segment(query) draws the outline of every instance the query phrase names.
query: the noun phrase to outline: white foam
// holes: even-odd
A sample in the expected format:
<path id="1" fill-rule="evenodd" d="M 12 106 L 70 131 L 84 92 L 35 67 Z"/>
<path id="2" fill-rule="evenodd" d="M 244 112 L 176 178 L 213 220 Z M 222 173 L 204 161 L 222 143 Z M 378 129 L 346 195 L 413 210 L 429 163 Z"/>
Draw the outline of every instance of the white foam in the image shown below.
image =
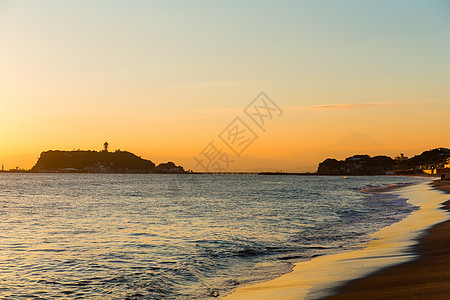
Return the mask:
<path id="1" fill-rule="evenodd" d="M 335 288 L 348 281 L 363 277 L 383 268 L 408 261 L 416 257 L 407 251 L 409 246 L 417 243 L 417 238 L 428 228 L 449 218 L 449 214 L 440 209 L 440 204 L 448 200 L 449 195 L 430 188 L 428 181 L 417 185 L 403 187 L 395 192 L 405 198 L 413 205 L 419 206 L 422 208 L 413 212 L 406 218 L 371 235 L 375 239 L 368 243 L 364 249 L 317 257 L 309 261 L 297 263 L 292 272 L 270 281 L 239 288 L 226 299 L 317 299 L 332 294 Z"/>

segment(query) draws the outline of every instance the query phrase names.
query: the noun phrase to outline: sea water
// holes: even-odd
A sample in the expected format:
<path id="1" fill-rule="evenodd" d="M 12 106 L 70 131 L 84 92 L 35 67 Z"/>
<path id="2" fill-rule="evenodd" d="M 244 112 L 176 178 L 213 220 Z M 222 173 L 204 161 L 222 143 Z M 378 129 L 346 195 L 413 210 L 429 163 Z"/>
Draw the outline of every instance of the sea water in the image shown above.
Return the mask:
<path id="1" fill-rule="evenodd" d="M 65 298 L 92 299 L 202 299 L 225 294 L 239 286 L 275 278 L 291 270 L 293 263 L 320 256 L 360 248 L 371 239 L 370 234 L 402 219 L 418 208 L 394 193 L 369 193 L 366 188 L 395 184 L 422 182 L 420 178 L 384 176 L 359 177 L 305 176 L 219 175 L 181 174 L 174 175 L 152 174 L 0 174 L 0 298 L 20 298 L 47 299 Z"/>

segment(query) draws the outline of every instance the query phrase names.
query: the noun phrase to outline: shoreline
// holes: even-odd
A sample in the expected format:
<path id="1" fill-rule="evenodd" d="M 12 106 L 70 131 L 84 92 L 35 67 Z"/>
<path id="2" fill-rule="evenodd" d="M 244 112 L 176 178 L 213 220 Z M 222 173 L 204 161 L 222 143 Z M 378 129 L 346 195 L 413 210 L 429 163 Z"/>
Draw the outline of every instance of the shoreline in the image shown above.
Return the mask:
<path id="1" fill-rule="evenodd" d="M 306 262 L 295 263 L 293 271 L 272 280 L 238 288 L 225 298 L 232 299 L 314 299 L 322 298 L 331 299 L 350 299 L 373 298 L 366 291 L 365 283 L 359 287 L 359 293 L 353 297 L 348 295 L 347 287 L 361 279 L 369 278 L 374 274 L 390 268 L 416 261 L 419 254 L 412 251 L 418 240 L 430 227 L 448 220 L 448 216 L 440 209 L 442 203 L 447 200 L 449 196 L 429 187 L 430 182 L 425 182 L 417 185 L 402 187 L 396 190 L 412 204 L 421 206 L 421 209 L 414 212 L 404 219 L 380 230 L 370 235 L 375 239 L 371 241 L 362 249 L 318 257 Z M 392 299 L 399 298 L 393 295 Z M 385 299 L 386 295 L 380 297 Z"/>
<path id="2" fill-rule="evenodd" d="M 442 299 L 447 298 L 450 293 L 450 271 L 448 267 L 450 264 L 450 220 L 446 220 L 437 224 L 426 230 L 413 247 L 412 251 L 419 256 L 415 259 L 401 264 L 386 268 L 368 276 L 354 280 L 337 289 L 337 294 L 323 299 L 356 299 L 367 298 L 374 299 L 425 298 Z M 447 201 L 441 203 L 441 209 L 450 213 L 450 181 L 443 181 L 435 180 L 430 184 L 433 188 L 447 193 Z"/>

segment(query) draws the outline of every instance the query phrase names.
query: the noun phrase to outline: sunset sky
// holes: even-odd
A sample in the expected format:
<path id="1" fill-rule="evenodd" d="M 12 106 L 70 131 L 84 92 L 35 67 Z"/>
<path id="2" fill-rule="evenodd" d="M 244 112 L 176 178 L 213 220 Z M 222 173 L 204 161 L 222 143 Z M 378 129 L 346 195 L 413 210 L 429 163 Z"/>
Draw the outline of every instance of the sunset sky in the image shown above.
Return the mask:
<path id="1" fill-rule="evenodd" d="M 107 139 L 111 149 L 127 150 L 157 163 L 172 160 L 188 169 L 201 170 L 193 159 L 212 141 L 224 151 L 232 153 L 218 136 L 238 116 L 259 136 L 230 166 L 228 170 L 258 170 L 315 171 L 317 163 L 328 157 L 342 158 L 352 154 L 384 154 L 394 156 L 402 152 L 410 156 L 435 147 L 450 147 L 450 1 L 391 1 L 115 1 L 109 0 L 61 1 L 0 1 L 0 162 L 7 169 L 16 167 L 31 168 L 42 151 L 53 149 L 68 150 L 77 149 L 100 150 Z M 267 122 L 264 132 L 243 111 L 263 90 L 284 113 Z"/>

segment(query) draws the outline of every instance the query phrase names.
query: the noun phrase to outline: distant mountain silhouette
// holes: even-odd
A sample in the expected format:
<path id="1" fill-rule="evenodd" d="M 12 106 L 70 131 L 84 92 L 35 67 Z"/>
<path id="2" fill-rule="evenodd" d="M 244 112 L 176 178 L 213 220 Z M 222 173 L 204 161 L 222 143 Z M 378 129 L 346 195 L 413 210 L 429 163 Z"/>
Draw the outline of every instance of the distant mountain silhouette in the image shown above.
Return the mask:
<path id="1" fill-rule="evenodd" d="M 349 135 L 329 146 L 328 149 L 347 150 L 365 150 L 386 149 L 387 146 L 378 141 L 371 137 L 363 133 L 353 133 Z"/>

